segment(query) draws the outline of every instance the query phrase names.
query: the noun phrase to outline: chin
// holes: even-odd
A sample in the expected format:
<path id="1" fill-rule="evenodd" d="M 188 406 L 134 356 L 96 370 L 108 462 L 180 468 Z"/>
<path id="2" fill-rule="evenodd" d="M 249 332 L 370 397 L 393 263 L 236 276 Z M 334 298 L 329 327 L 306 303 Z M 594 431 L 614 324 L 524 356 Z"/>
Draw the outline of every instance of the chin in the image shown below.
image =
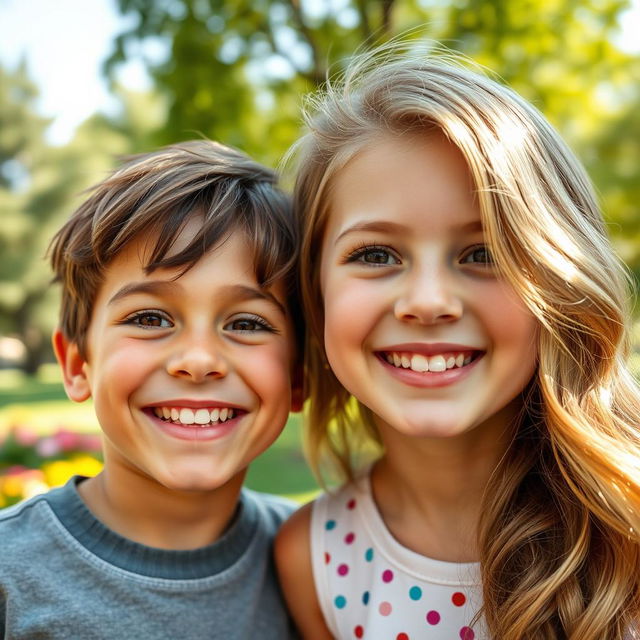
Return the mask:
<path id="1" fill-rule="evenodd" d="M 233 476 L 213 472 L 209 472 L 190 469 L 168 475 L 157 479 L 163 486 L 172 491 L 191 492 L 209 492 L 220 488 L 228 483 Z"/>

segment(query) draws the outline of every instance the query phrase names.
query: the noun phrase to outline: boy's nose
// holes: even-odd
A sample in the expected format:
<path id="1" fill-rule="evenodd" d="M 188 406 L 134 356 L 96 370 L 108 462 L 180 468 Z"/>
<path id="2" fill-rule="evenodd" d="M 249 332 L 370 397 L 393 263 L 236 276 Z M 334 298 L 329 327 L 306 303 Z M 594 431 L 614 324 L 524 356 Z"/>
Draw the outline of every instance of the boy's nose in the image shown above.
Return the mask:
<path id="1" fill-rule="evenodd" d="M 434 268 L 423 268 L 407 275 L 406 280 L 399 289 L 394 308 L 395 317 L 404 322 L 410 322 L 428 325 L 454 321 L 460 318 L 463 312 L 463 304 L 452 277 L 444 269 Z"/>
<path id="2" fill-rule="evenodd" d="M 198 342 L 189 345 L 172 355 L 169 359 L 167 365 L 167 370 L 170 375 L 181 378 L 188 379 L 194 382 L 201 382 L 208 379 L 225 377 L 228 372 L 228 365 L 227 361 L 216 347 L 211 343 Z"/>

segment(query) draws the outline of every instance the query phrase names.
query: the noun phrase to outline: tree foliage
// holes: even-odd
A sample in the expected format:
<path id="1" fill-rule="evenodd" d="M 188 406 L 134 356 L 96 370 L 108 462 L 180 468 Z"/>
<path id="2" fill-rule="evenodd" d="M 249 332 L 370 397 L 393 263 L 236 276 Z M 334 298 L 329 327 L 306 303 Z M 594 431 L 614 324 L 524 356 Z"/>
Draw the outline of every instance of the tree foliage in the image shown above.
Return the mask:
<path id="1" fill-rule="evenodd" d="M 25 371 L 35 372 L 43 360 L 51 357 L 49 336 L 57 318 L 57 298 L 55 288 L 50 287 L 51 273 L 45 257 L 49 241 L 62 222 L 80 202 L 81 192 L 100 179 L 114 165 L 116 156 L 128 154 L 137 146 L 151 144 L 147 133 L 157 126 L 160 113 L 156 97 L 122 93 L 123 112 L 113 120 L 96 114 L 80 127 L 73 141 L 62 148 L 47 145 L 44 134 L 49 121 L 37 115 L 34 103 L 38 94 L 22 66 L 12 73 L 0 67 L 0 208 L 2 219 L 0 230 L 0 334 L 17 336 L 26 347 Z"/>
<path id="2" fill-rule="evenodd" d="M 587 166 L 601 193 L 604 207 L 624 256 L 636 269 L 640 269 L 639 158 L 640 110 L 640 59 L 622 52 L 613 43 L 627 0 L 494 0 L 462 0 L 445 4 L 437 0 L 347 0 L 328 2 L 289 0 L 117 0 L 121 12 L 135 17 L 134 26 L 120 34 L 106 69 L 109 74 L 134 51 L 144 51 L 149 42 L 162 42 L 168 55 L 147 60 L 148 69 L 170 105 L 167 120 L 157 134 L 157 142 L 170 142 L 200 133 L 243 148 L 264 162 L 274 165 L 299 133 L 301 96 L 323 83 L 330 68 L 335 70 L 354 53 L 401 34 L 434 39 L 483 63 L 535 104 L 558 127 Z"/>

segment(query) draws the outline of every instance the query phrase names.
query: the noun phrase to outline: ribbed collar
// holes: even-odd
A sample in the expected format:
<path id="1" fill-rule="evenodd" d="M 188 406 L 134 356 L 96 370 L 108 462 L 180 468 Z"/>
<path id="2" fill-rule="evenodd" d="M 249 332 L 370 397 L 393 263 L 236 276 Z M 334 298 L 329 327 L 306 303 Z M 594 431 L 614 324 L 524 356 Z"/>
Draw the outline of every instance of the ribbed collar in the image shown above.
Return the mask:
<path id="1" fill-rule="evenodd" d="M 174 579 L 198 579 L 218 574 L 234 564 L 243 554 L 250 543 L 257 525 L 257 506 L 247 494 L 242 492 L 232 522 L 220 539 L 210 545 L 192 550 L 168 550 L 150 547 L 127 539 L 109 529 L 92 514 L 78 493 L 77 485 L 87 478 L 75 476 L 62 487 L 53 490 L 44 496 L 57 517 L 72 536 L 88 550 L 109 564 L 137 574 L 155 578 Z"/>

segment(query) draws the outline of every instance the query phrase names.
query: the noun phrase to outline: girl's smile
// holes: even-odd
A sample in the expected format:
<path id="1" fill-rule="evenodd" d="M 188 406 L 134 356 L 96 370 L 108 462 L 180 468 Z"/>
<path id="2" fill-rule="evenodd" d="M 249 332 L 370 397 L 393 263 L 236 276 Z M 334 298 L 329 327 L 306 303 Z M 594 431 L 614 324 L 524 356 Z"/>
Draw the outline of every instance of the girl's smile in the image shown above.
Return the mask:
<path id="1" fill-rule="evenodd" d="M 330 217 L 324 239 L 320 272 L 325 311 L 325 346 L 329 363 L 343 385 L 377 416 L 382 434 L 387 427 L 411 436 L 446 437 L 464 434 L 499 415 L 512 416 L 513 411 L 499 412 L 517 398 L 533 375 L 536 365 L 536 320 L 498 273 L 484 238 L 480 214 L 468 170 L 460 152 L 441 136 L 408 135 L 400 137 L 382 137 L 359 154 L 334 178 Z M 508 417 L 502 417 L 495 426 L 501 432 Z"/>

